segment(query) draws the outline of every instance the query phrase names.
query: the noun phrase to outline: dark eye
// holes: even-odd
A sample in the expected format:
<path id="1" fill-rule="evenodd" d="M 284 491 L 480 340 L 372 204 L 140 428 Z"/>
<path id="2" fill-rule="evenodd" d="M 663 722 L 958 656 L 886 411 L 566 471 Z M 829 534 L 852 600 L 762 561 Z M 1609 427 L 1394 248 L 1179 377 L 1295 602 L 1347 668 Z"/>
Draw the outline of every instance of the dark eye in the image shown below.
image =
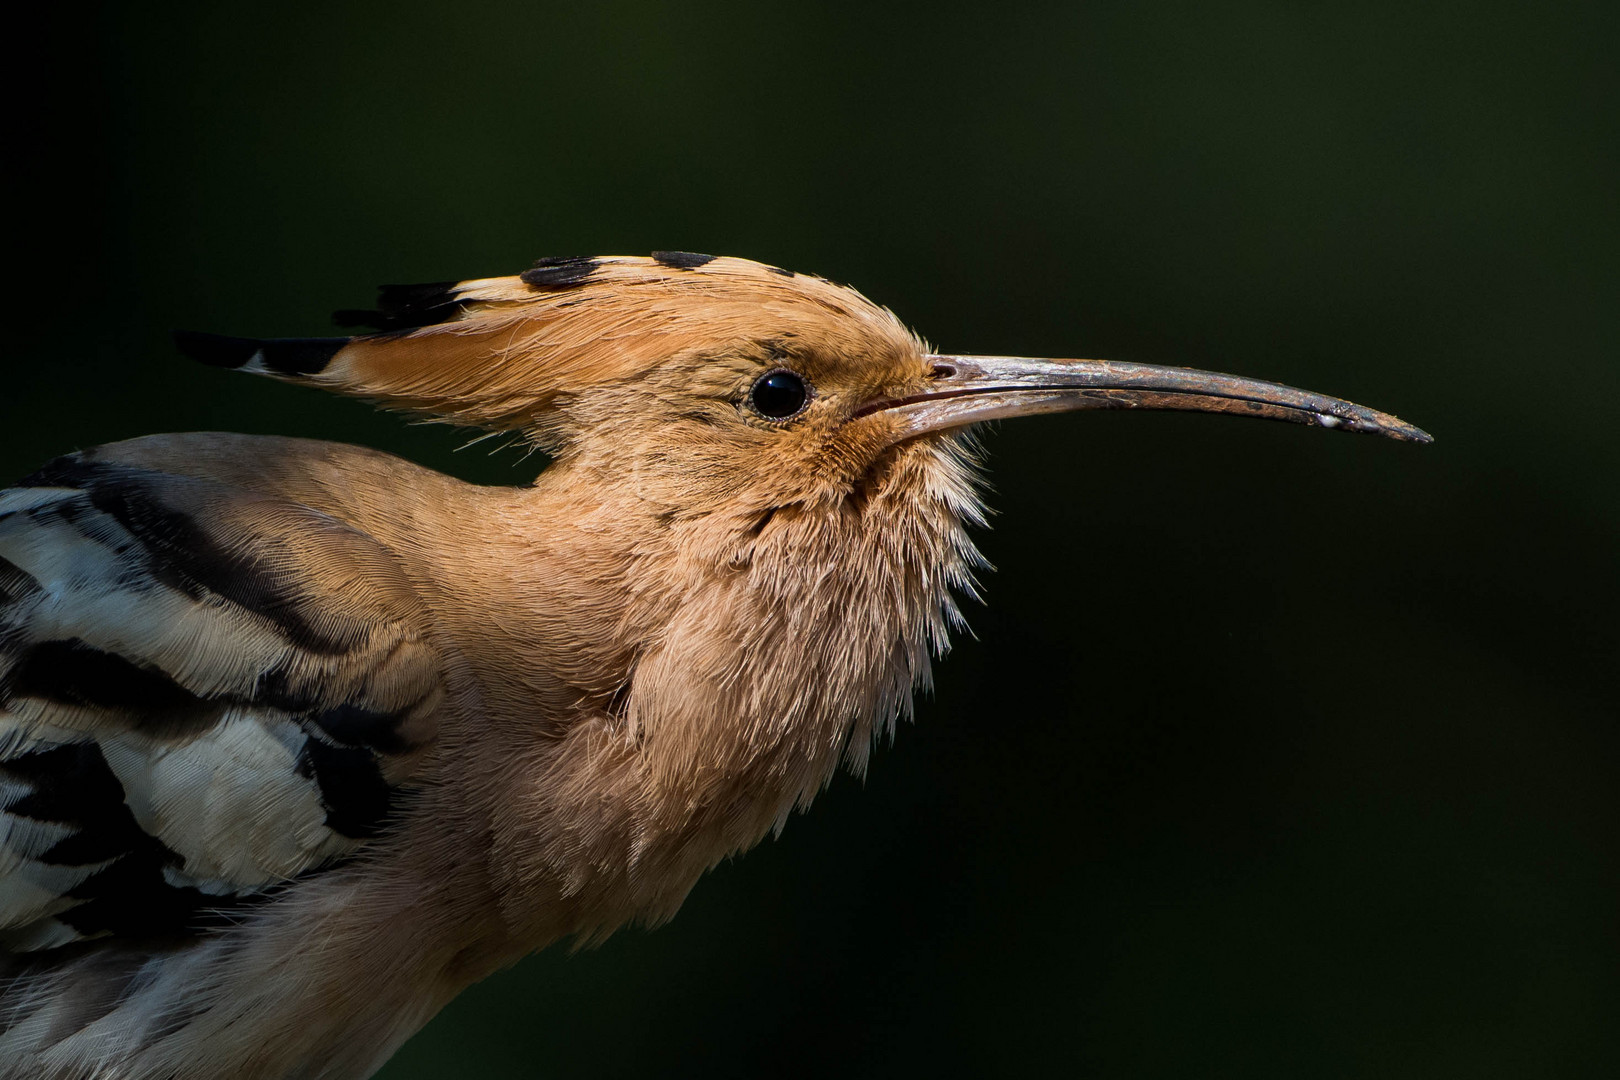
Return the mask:
<path id="1" fill-rule="evenodd" d="M 750 390 L 749 402 L 754 410 L 767 418 L 780 420 L 789 418 L 799 413 L 808 403 L 810 396 L 809 387 L 803 378 L 790 370 L 778 369 L 767 373 L 759 378 Z"/>

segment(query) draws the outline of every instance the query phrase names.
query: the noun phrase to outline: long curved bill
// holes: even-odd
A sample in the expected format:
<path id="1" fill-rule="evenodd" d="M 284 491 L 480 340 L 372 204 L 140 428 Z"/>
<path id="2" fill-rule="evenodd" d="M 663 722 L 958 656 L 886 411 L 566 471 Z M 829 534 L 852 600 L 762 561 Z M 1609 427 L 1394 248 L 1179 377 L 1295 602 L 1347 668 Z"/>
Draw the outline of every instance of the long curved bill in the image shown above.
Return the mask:
<path id="1" fill-rule="evenodd" d="M 1425 432 L 1394 417 L 1347 401 L 1268 382 L 1194 369 L 1092 360 L 1056 360 L 1015 357 L 938 355 L 928 357 L 936 375 L 929 391 L 904 398 L 871 403 L 860 414 L 882 411 L 902 424 L 900 438 L 996 419 L 1088 409 L 1152 409 L 1226 413 L 1385 436 L 1404 441 L 1428 443 L 1433 439 Z"/>

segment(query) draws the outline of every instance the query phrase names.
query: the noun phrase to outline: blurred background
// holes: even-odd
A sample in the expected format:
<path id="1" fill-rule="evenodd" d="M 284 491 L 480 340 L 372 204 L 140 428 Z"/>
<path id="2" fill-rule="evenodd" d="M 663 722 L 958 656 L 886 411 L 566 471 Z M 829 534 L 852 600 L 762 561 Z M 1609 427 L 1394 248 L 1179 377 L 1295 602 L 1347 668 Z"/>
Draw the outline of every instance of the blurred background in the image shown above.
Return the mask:
<path id="1" fill-rule="evenodd" d="M 476 987 L 449 1006 L 380 1076 L 986 1075 L 1424 1077 L 1620 1075 L 1620 640 L 1619 221 L 1613 4 L 908 4 L 63 4 L 12 35 L 47 71 L 11 109 L 15 291 L 0 470 L 11 479 L 72 448 L 158 431 L 217 428 L 368 443 L 478 482 L 526 482 L 540 465 L 332 397 L 188 364 L 167 342 L 175 326 L 267 337 L 329 333 L 329 310 L 367 306 L 374 284 L 518 273 L 537 256 L 687 250 L 742 255 L 855 284 L 945 349 L 1194 365 L 1279 380 L 1389 410 L 1435 433 L 1430 448 L 1217 417 L 1118 413 L 1028 419 L 988 433 L 997 517 L 979 542 L 997 568 L 932 693 L 862 779 L 844 776 L 780 837 L 706 877 L 672 925 L 577 954 L 554 948 Z"/>

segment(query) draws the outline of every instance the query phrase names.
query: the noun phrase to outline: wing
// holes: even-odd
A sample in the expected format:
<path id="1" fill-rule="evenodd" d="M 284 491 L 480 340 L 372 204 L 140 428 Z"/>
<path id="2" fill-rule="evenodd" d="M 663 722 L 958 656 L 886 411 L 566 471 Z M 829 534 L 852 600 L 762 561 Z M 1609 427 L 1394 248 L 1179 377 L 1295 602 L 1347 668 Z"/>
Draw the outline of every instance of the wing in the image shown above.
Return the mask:
<path id="1" fill-rule="evenodd" d="M 309 507 L 203 479 L 69 456 L 0 494 L 0 947 L 35 951 L 90 937 L 176 935 L 228 917 L 231 908 L 350 855 L 390 820 L 432 741 L 444 692 L 440 659 L 426 637 L 421 604 L 392 553 L 371 537 Z"/>

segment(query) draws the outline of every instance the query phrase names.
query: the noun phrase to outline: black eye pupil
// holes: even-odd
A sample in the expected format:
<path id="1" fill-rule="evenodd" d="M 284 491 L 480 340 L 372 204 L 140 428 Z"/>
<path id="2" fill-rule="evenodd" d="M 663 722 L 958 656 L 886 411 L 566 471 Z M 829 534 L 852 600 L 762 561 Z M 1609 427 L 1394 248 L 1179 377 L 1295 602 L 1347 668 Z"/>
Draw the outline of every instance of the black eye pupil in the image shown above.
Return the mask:
<path id="1" fill-rule="evenodd" d="M 750 395 L 752 406 L 762 415 L 776 420 L 796 415 L 808 401 L 809 391 L 805 381 L 792 371 L 779 370 L 768 373 L 755 382 Z"/>

